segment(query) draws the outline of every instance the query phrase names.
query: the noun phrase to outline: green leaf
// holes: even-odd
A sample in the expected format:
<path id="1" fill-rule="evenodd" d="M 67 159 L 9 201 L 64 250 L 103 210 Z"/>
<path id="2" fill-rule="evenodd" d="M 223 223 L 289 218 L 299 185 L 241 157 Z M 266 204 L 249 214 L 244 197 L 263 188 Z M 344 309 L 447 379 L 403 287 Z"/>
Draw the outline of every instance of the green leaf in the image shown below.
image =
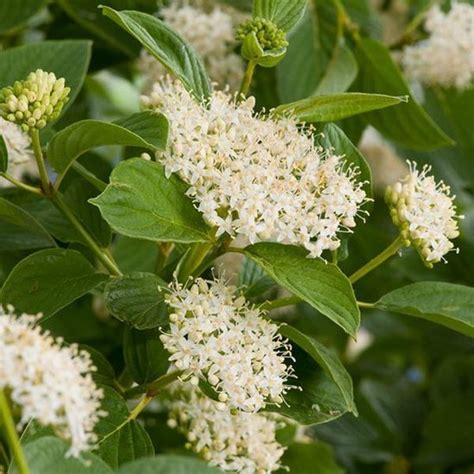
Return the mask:
<path id="1" fill-rule="evenodd" d="M 43 313 L 43 318 L 47 318 L 93 289 L 108 278 L 107 275 L 96 273 L 95 270 L 82 254 L 74 250 L 54 249 L 40 250 L 20 261 L 14 268 L 5 282 L 2 292 L 2 304 L 11 304 L 19 311 L 31 314 Z"/>
<path id="2" fill-rule="evenodd" d="M 118 236 L 118 239 L 115 239 L 112 251 L 113 256 L 123 273 L 140 272 L 147 272 L 151 273 L 155 271 L 155 264 L 158 257 L 158 246 L 154 242 L 129 238 L 124 236 Z"/>
<path id="3" fill-rule="evenodd" d="M 450 283 L 438 282 L 419 282 L 395 290 L 385 295 L 375 304 L 377 308 L 428 320 L 442 325 L 471 337 L 474 337 L 474 288 Z"/>
<path id="4" fill-rule="evenodd" d="M 104 397 L 101 405 L 101 409 L 107 412 L 107 416 L 100 419 L 95 428 L 95 432 L 99 436 L 97 454 L 113 468 L 116 469 L 121 465 L 139 458 L 154 455 L 154 450 L 153 445 L 147 433 L 141 424 L 134 420 L 129 422 L 116 432 L 107 437 L 108 434 L 112 432 L 126 420 L 129 415 L 129 411 L 125 400 L 113 389 L 103 385 Z"/>
<path id="5" fill-rule="evenodd" d="M 58 173 L 58 183 L 62 180 L 70 167 L 76 159 L 84 153 L 94 148 L 109 145 L 116 145 L 146 148 L 150 150 L 160 149 L 162 150 L 166 147 L 168 131 L 168 122 L 163 115 L 147 111 L 132 115 L 118 124 L 105 122 L 97 120 L 83 120 L 72 124 L 55 135 L 48 144 L 47 154 L 49 162 Z"/>
<path id="6" fill-rule="evenodd" d="M 377 94 L 355 93 L 343 93 L 341 94 L 315 96 L 300 100 L 292 103 L 280 105 L 275 109 L 276 113 L 282 114 L 290 112 L 298 121 L 311 123 L 316 122 L 330 122 L 375 110 L 384 108 L 399 104 L 407 99 L 403 97 L 399 97 Z"/>
<path id="7" fill-rule="evenodd" d="M 117 474 L 222 474 L 221 470 L 215 467 L 212 467 L 205 462 L 193 457 L 173 455 L 161 455 L 148 459 L 142 459 L 122 466 Z"/>
<path id="8" fill-rule="evenodd" d="M 357 409 L 354 402 L 353 388 L 352 379 L 337 356 L 322 344 L 317 341 L 313 338 L 302 333 L 295 328 L 283 323 L 280 327 L 279 332 L 302 349 L 318 364 L 338 387 L 348 409 L 350 411 L 357 415 Z"/>
<path id="9" fill-rule="evenodd" d="M 114 471 L 103 461 L 97 456 L 87 452 L 81 453 L 81 458 L 66 456 L 68 449 L 68 445 L 60 439 L 50 436 L 45 436 L 28 443 L 23 448 L 27 463 L 32 474 L 112 474 Z M 9 471 L 10 474 L 22 474 L 14 465 Z"/>
<path id="10" fill-rule="evenodd" d="M 355 58 L 348 47 L 344 45 L 340 45 L 334 52 L 328 64 L 314 93 L 317 95 L 334 94 L 346 91 L 355 79 L 358 72 L 358 66 Z"/>
<path id="11" fill-rule="evenodd" d="M 148 14 L 136 11 L 124 11 L 120 12 L 103 5 L 103 13 L 124 29 L 140 42 L 144 48 L 164 65 L 167 70 L 181 80 L 183 84 L 189 91 L 194 93 L 198 99 L 209 97 L 212 89 L 202 61 L 191 46 L 183 40 L 181 36 L 156 17 Z"/>
<path id="12" fill-rule="evenodd" d="M 97 189 L 93 185 L 82 179 L 76 179 L 68 186 L 63 195 L 64 200 L 77 218 L 101 246 L 105 248 L 109 246 L 111 239 L 111 230 L 108 224 L 103 220 L 99 210 L 88 202 L 88 200 L 98 195 Z M 83 237 L 78 234 L 78 241 L 84 242 Z M 72 232 L 76 233 L 75 228 Z"/>
<path id="13" fill-rule="evenodd" d="M 8 167 L 8 150 L 4 139 L 2 134 L 0 134 L 0 172 L 3 173 L 7 171 Z"/>
<path id="14" fill-rule="evenodd" d="M 90 202 L 99 207 L 104 218 L 115 231 L 129 237 L 157 241 L 169 241 L 187 243 L 209 241 L 209 229 L 203 220 L 200 214 L 194 207 L 190 199 L 185 196 L 187 187 L 177 176 L 172 175 L 167 179 L 162 166 L 155 162 L 151 162 L 138 158 L 134 158 L 121 163 L 112 172 L 109 184 L 104 192 Z"/>
<path id="15" fill-rule="evenodd" d="M 37 249 L 56 246 L 55 241 L 35 218 L 21 208 L 3 198 L 0 198 L 0 251 L 7 251 L 31 249 Z"/>
<path id="16" fill-rule="evenodd" d="M 141 331 L 131 328 L 125 328 L 124 337 L 123 349 L 126 366 L 138 384 L 143 384 L 150 383 L 166 373 L 169 367 L 169 361 L 168 363 L 169 354 L 164 348 L 159 336 L 161 334 L 158 329 Z"/>
<path id="17" fill-rule="evenodd" d="M 301 298 L 334 322 L 350 335 L 354 336 L 360 323 L 360 312 L 357 305 L 352 287 L 348 279 L 335 264 L 327 263 L 320 259 L 313 259 L 307 258 L 307 252 L 299 247 L 274 243 L 259 243 L 245 248 L 245 254 L 258 263 L 273 278 L 281 285 L 297 296 Z"/>
<path id="18" fill-rule="evenodd" d="M 22 26 L 33 16 L 41 10 L 46 5 L 46 0 L 2 0 L 0 3 L 0 33 L 4 33 Z"/>
<path id="19" fill-rule="evenodd" d="M 57 0 L 57 4 L 76 22 L 82 27 L 96 35 L 100 39 L 115 49 L 122 52 L 131 58 L 137 57 L 140 52 L 140 45 L 130 41 L 129 35 L 119 27 L 103 16 L 101 12 L 98 8 L 99 2 L 96 0 Z M 131 8 L 152 13 L 156 10 L 156 5 L 148 0 L 108 0 L 107 4 L 119 9 L 124 8 Z"/>
<path id="20" fill-rule="evenodd" d="M 357 80 L 357 87 L 366 92 L 409 96 L 409 101 L 397 107 L 386 110 L 372 112 L 364 116 L 366 120 L 388 138 L 415 150 L 432 150 L 444 146 L 453 144 L 452 140 L 438 127 L 420 105 L 414 99 L 400 71 L 394 62 L 388 49 L 376 40 L 364 39 L 359 43 L 356 54 L 359 64 L 359 76 Z"/>
<path id="21" fill-rule="evenodd" d="M 105 385 L 112 387 L 116 386 L 115 385 L 115 372 L 112 366 L 102 353 L 95 349 L 89 346 L 81 344 L 79 348 L 88 352 L 91 358 L 92 362 L 94 366 L 97 370 L 91 374 L 96 384 Z"/>
<path id="22" fill-rule="evenodd" d="M 308 8 L 302 20 L 298 25 L 288 36 L 289 44 L 285 58 L 277 67 L 278 91 L 283 103 L 305 98 L 318 93 L 340 93 L 346 91 L 354 79 L 354 68 L 357 72 L 357 64 L 344 43 L 343 24 L 338 20 L 339 16 L 333 0 L 308 1 Z"/>
<path id="23" fill-rule="evenodd" d="M 246 256 L 245 256 L 243 260 L 239 274 L 239 285 L 244 291 L 246 298 L 259 297 L 268 290 L 276 285 L 275 283 L 255 261 Z"/>
<path id="24" fill-rule="evenodd" d="M 258 17 L 270 20 L 279 28 L 287 32 L 293 28 L 303 16 L 306 5 L 306 0 L 254 0 L 253 5 L 253 10 L 252 14 L 254 18 Z"/>
<path id="25" fill-rule="evenodd" d="M 353 403 L 349 406 L 343 396 L 339 387 L 324 370 L 311 356 L 294 344 L 291 351 L 295 361 L 291 363 L 295 371 L 296 378 L 290 382 L 301 389 L 290 389 L 285 395 L 285 402 L 279 406 L 268 406 L 267 409 L 291 418 L 304 425 L 313 425 L 327 422 L 338 418 L 352 409 Z"/>
<path id="26" fill-rule="evenodd" d="M 317 441 L 319 442 L 297 443 L 291 444 L 285 452 L 282 458 L 282 465 L 288 467 L 289 471 L 299 474 L 345 474 L 345 472 L 336 462 L 333 449 L 330 445 Z"/>
<path id="27" fill-rule="evenodd" d="M 365 183 L 363 188 L 367 196 L 371 198 L 373 197 L 372 183 L 372 176 L 370 168 L 367 162 L 356 146 L 352 143 L 342 130 L 335 124 L 330 123 L 325 125 L 320 129 L 318 129 L 321 133 L 316 136 L 316 140 L 323 148 L 328 149 L 332 148 L 337 155 L 343 155 L 346 163 L 356 166 L 359 170 L 358 180 Z"/>
<path id="28" fill-rule="evenodd" d="M 59 41 L 45 41 L 32 43 L 6 50 L 0 52 L 0 88 L 11 85 L 17 80 L 23 80 L 31 72 L 39 68 L 49 72 L 54 72 L 58 78 L 65 77 L 66 85 L 71 88 L 70 99 L 64 109 L 63 113 L 74 100 L 82 86 L 89 64 L 91 52 L 91 42 L 80 40 L 63 40 Z"/>
<path id="29" fill-rule="evenodd" d="M 163 303 L 164 291 L 167 285 L 161 278 L 151 273 L 143 273 L 137 272 L 118 278 L 111 279 L 107 284 L 105 288 L 104 297 L 107 308 L 111 313 L 120 320 L 129 324 L 139 329 L 148 329 L 157 327 L 168 323 L 167 306 Z"/>

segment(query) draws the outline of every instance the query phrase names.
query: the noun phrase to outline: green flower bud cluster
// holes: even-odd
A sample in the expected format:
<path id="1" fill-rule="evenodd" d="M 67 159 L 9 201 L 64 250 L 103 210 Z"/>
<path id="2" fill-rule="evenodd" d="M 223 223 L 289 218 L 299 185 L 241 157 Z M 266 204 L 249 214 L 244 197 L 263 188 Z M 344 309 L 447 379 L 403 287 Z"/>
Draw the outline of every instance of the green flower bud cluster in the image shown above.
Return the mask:
<path id="1" fill-rule="evenodd" d="M 416 248 L 417 244 L 422 245 L 422 242 L 412 241 L 410 230 L 410 224 L 406 217 L 407 201 L 410 196 L 402 194 L 402 189 L 400 183 L 397 183 L 393 186 L 387 186 L 384 197 L 386 203 L 389 208 L 391 217 L 393 224 L 400 229 L 400 234 L 403 240 L 404 245 L 408 247 L 413 244 Z"/>
<path id="2" fill-rule="evenodd" d="M 54 73 L 48 73 L 40 69 L 27 75 L 26 80 L 20 81 L 16 81 L 12 86 L 6 87 L 0 90 L 0 116 L 9 121 L 18 124 L 26 132 L 32 129 L 40 129 L 45 127 L 47 123 L 56 119 L 60 114 L 64 105 L 69 99 L 70 88 L 65 86 L 65 78 L 57 79 Z"/>
<path id="3" fill-rule="evenodd" d="M 238 28 L 236 36 L 239 41 L 243 42 L 247 35 L 251 33 L 255 33 L 257 39 L 263 50 L 273 50 L 287 47 L 288 43 L 285 32 L 277 27 L 274 23 L 269 20 L 257 17 L 247 21 Z"/>

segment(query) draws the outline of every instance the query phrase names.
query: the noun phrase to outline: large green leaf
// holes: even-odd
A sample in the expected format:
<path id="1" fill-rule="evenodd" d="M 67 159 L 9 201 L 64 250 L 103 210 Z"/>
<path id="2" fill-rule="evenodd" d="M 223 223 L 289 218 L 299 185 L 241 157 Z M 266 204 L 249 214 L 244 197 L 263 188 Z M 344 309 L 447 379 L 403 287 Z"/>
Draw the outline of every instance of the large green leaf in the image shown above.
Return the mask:
<path id="1" fill-rule="evenodd" d="M 274 281 L 266 274 L 263 268 L 258 265 L 255 261 L 245 256 L 242 262 L 239 274 L 239 285 L 243 290 L 246 298 L 261 297 L 268 290 L 276 285 Z"/>
<path id="2" fill-rule="evenodd" d="M 319 442 L 303 442 L 291 444 L 285 452 L 282 458 L 282 465 L 288 467 L 290 472 L 301 474 L 345 474 L 345 472 L 337 463 L 335 459 L 334 452 L 330 445 L 317 441 Z"/>
<path id="3" fill-rule="evenodd" d="M 363 117 L 388 138 L 415 150 L 430 150 L 452 144 L 451 140 L 433 121 L 420 105 L 414 99 L 400 71 L 394 62 L 388 49 L 376 40 L 364 39 L 359 43 L 356 53 L 359 64 L 359 76 L 356 82 L 358 88 L 364 92 L 400 95 L 409 95 L 410 99 L 407 103 L 385 110 L 371 112 Z"/>
<path id="4" fill-rule="evenodd" d="M 277 67 L 278 91 L 283 102 L 289 102 L 308 97 L 317 93 L 336 93 L 345 92 L 354 79 L 357 72 L 357 64 L 350 52 L 344 44 L 343 31 L 343 26 L 339 19 L 335 3 L 331 0 L 308 1 L 309 6 L 302 20 L 289 35 L 289 44 L 285 58 Z"/>
<path id="5" fill-rule="evenodd" d="M 134 59 L 140 53 L 140 45 L 131 41 L 129 35 L 119 27 L 104 17 L 98 7 L 100 3 L 96 0 L 56 0 L 59 6 L 75 21 L 82 27 L 91 32 L 108 45 Z M 129 8 L 152 13 L 156 10 L 156 5 L 148 0 L 107 0 L 106 4 L 116 9 Z"/>
<path id="6" fill-rule="evenodd" d="M 399 104 L 405 100 L 405 97 L 400 97 L 378 94 L 356 93 L 343 93 L 341 94 L 315 96 L 311 97 L 287 104 L 280 105 L 275 109 L 276 113 L 284 114 L 290 112 L 298 121 L 311 123 L 316 122 L 330 122 L 375 110 L 384 108 Z"/>
<path id="7" fill-rule="evenodd" d="M 46 41 L 28 44 L 0 52 L 0 88 L 11 85 L 17 80 L 22 80 L 31 72 L 39 68 L 49 72 L 54 72 L 56 76 L 65 78 L 66 85 L 71 88 L 70 99 L 65 108 L 74 101 L 83 83 L 89 64 L 91 52 L 91 42 L 80 40 L 63 40 L 59 41 Z"/>
<path id="8" fill-rule="evenodd" d="M 2 304 L 11 304 L 19 311 L 33 314 L 42 313 L 44 318 L 50 317 L 61 309 L 87 293 L 109 277 L 104 274 L 96 273 L 95 270 L 82 254 L 74 250 L 54 249 L 47 249 L 35 253 L 20 261 L 14 268 L 7 279 L 2 290 Z"/>
<path id="9" fill-rule="evenodd" d="M 270 20 L 279 28 L 287 32 L 293 28 L 303 16 L 307 0 L 255 0 L 253 3 L 253 17 L 258 17 Z"/>
<path id="10" fill-rule="evenodd" d="M 348 279 L 337 266 L 318 259 L 307 258 L 307 252 L 299 247 L 274 243 L 259 243 L 245 248 L 245 254 L 258 263 L 271 276 L 281 285 L 308 303 L 341 327 L 349 334 L 354 336 L 360 323 L 360 312 L 357 305 L 352 287 Z"/>
<path id="11" fill-rule="evenodd" d="M 334 52 L 325 70 L 315 91 L 315 94 L 319 95 L 328 94 L 334 94 L 346 91 L 355 79 L 358 72 L 358 66 L 354 56 L 346 45 L 340 45 Z"/>
<path id="12" fill-rule="evenodd" d="M 56 134 L 48 144 L 47 154 L 49 162 L 59 174 L 57 182 L 61 181 L 74 161 L 82 154 L 94 148 L 109 145 L 116 145 L 146 148 L 152 150 L 165 148 L 167 143 L 168 123 L 163 115 L 147 111 L 132 115 L 118 124 L 105 122 L 97 120 L 84 120 L 74 123 Z"/>
<path id="13" fill-rule="evenodd" d="M 160 339 L 161 332 L 157 329 L 151 330 L 138 330 L 131 328 L 126 328 L 124 333 L 123 350 L 125 360 L 127 368 L 133 376 L 135 382 L 139 384 L 144 384 L 152 382 L 166 373 L 169 367 L 169 361 L 168 363 L 169 354 L 164 347 Z"/>
<path id="14" fill-rule="evenodd" d="M 110 244 L 111 236 L 111 230 L 109 226 L 102 217 L 99 210 L 87 201 L 90 199 L 96 197 L 98 193 L 96 188 L 88 182 L 77 177 L 64 191 L 63 198 L 66 203 L 77 218 L 102 247 L 106 248 Z M 85 241 L 81 235 L 76 236 L 76 229 L 72 228 L 73 233 L 71 236 L 73 240 Z M 65 231 L 64 227 L 60 230 Z M 54 212 L 56 208 L 51 211 Z"/>
<path id="15" fill-rule="evenodd" d="M 22 26 L 34 15 L 41 10 L 46 3 L 46 0 L 2 0 L 0 3 L 0 33 L 2 33 Z"/>
<path id="16" fill-rule="evenodd" d="M 180 79 L 185 87 L 199 98 L 207 98 L 211 92 L 211 85 L 202 61 L 191 46 L 184 41 L 181 36 L 174 31 L 167 25 L 156 17 L 148 14 L 136 11 L 117 11 L 104 5 L 103 13 L 124 29 L 140 42 L 144 48 L 163 64 L 168 71 Z"/>
<path id="17" fill-rule="evenodd" d="M 0 251 L 7 251 L 31 249 L 37 249 L 57 246 L 54 240 L 48 233 L 42 225 L 32 216 L 21 208 L 3 198 L 0 198 Z"/>
<path id="18" fill-rule="evenodd" d="M 27 463 L 32 474 L 112 474 L 114 471 L 103 461 L 96 455 L 86 452 L 81 454 L 81 459 L 69 456 L 66 456 L 68 449 L 68 445 L 58 438 L 51 436 L 45 436 L 27 443 L 23 448 Z M 15 465 L 8 472 L 11 474 L 22 474 Z"/>
<path id="19" fill-rule="evenodd" d="M 318 363 L 306 351 L 293 344 L 291 353 L 295 360 L 291 364 L 295 371 L 296 378 L 290 382 L 301 389 L 293 388 L 284 395 L 285 402 L 278 406 L 267 406 L 268 410 L 282 414 L 291 418 L 304 425 L 311 425 L 323 423 L 333 420 L 352 410 L 353 404 L 348 405 L 339 387 Z"/>
<path id="20" fill-rule="evenodd" d="M 113 389 L 103 385 L 104 396 L 101 407 L 108 415 L 100 419 L 95 428 L 95 431 L 98 436 L 98 445 L 97 454 L 112 467 L 116 469 L 122 464 L 126 463 L 145 456 L 152 456 L 155 452 L 149 436 L 141 424 L 134 420 L 126 424 L 119 430 L 112 434 L 110 434 L 129 417 L 129 411 L 125 400 Z"/>
<path id="21" fill-rule="evenodd" d="M 112 173 L 109 184 L 104 192 L 96 198 L 90 201 L 100 209 L 103 216 L 115 231 L 127 236 L 141 239 L 157 241 L 169 241 L 187 243 L 209 241 L 209 229 L 204 222 L 200 214 L 194 207 L 190 199 L 185 196 L 186 186 L 175 174 L 167 178 L 162 166 L 155 162 L 151 162 L 138 158 L 134 158 L 119 164 Z"/>
<path id="22" fill-rule="evenodd" d="M 322 344 L 313 338 L 302 333 L 295 328 L 286 324 L 280 326 L 279 332 L 306 352 L 324 371 L 338 387 L 348 409 L 348 410 L 357 415 L 357 409 L 354 402 L 353 388 L 352 379 L 337 356 Z"/>
<path id="23" fill-rule="evenodd" d="M 385 295 L 375 304 L 377 308 L 416 317 L 434 322 L 445 326 L 474 338 L 474 288 L 450 283 L 438 282 L 419 282 L 395 290 Z"/>
<path id="24" fill-rule="evenodd" d="M 148 329 L 157 327 L 168 323 L 168 317 L 166 305 L 163 302 L 164 292 L 167 285 L 162 279 L 151 273 L 143 273 L 137 272 L 118 278 L 111 279 L 106 286 L 104 296 L 108 310 L 117 318 L 139 329 Z"/>
<path id="25" fill-rule="evenodd" d="M 370 167 L 363 156 L 358 149 L 338 126 L 332 123 L 324 125 L 321 129 L 318 129 L 321 133 L 316 136 L 316 139 L 319 144 L 326 149 L 333 149 L 337 155 L 343 155 L 346 163 L 357 167 L 360 172 L 358 176 L 358 180 L 364 182 L 364 190 L 369 198 L 373 196 L 372 185 L 372 177 Z"/>
<path id="26" fill-rule="evenodd" d="M 120 474 L 222 474 L 221 470 L 215 467 L 210 466 L 205 462 L 193 457 L 173 455 L 160 455 L 153 458 L 139 460 L 122 466 L 118 472 Z"/>

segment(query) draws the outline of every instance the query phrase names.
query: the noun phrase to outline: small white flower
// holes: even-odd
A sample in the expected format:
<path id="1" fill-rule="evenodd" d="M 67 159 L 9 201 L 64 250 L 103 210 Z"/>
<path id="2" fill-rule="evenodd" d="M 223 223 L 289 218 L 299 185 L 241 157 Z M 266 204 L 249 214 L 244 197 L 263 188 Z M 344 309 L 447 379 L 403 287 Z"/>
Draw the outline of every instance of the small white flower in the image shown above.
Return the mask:
<path id="1" fill-rule="evenodd" d="M 254 113 L 255 98 L 251 97 L 237 105 L 232 95 L 222 91 L 213 93 L 206 108 L 197 103 L 181 85 L 168 79 L 154 85 L 151 95 L 143 99 L 145 106 L 158 108 L 171 122 L 169 150 L 156 156 L 164 164 L 167 175 L 177 173 L 190 186 L 188 193 L 209 224 L 217 227 L 217 236 L 227 232 L 230 236 L 243 235 L 252 243 L 269 240 L 304 246 L 312 257 L 319 257 L 324 250 L 333 250 L 340 246 L 339 232 L 352 231 L 360 207 L 367 199 L 361 183 L 356 180 L 358 170 L 345 167 L 342 157 L 316 147 L 311 133 L 304 133 L 294 119 L 273 116 L 265 117 Z"/>
<path id="2" fill-rule="evenodd" d="M 103 395 L 101 390 L 97 388 L 90 373 L 96 370 L 87 352 L 78 350 L 76 345 L 63 346 L 61 340 L 56 341 L 46 332 L 42 332 L 40 327 L 35 325 L 37 317 L 23 314 L 18 316 L 13 315 L 13 309 L 9 308 L 6 313 L 0 309 L 0 389 L 7 389 L 7 393 L 14 404 L 19 406 L 21 410 L 20 429 L 33 418 L 43 425 L 52 427 L 58 435 L 71 443 L 68 455 L 78 456 L 81 451 L 92 449 L 97 438 L 93 431 L 98 418 L 104 414 L 100 409 L 100 401 Z"/>
<path id="3" fill-rule="evenodd" d="M 219 395 L 219 400 L 232 408 L 255 413 L 269 403 L 281 404 L 283 395 L 292 387 L 286 384 L 288 377 L 292 376 L 293 368 L 285 363 L 291 359 L 290 347 L 278 332 L 278 326 L 262 317 L 262 312 L 248 303 L 243 297 L 238 295 L 235 287 L 227 286 L 222 280 L 208 281 L 198 278 L 189 289 L 178 283 L 172 284 L 165 299 L 171 310 L 169 331 L 160 336 L 164 346 L 171 354 L 169 360 L 180 370 L 185 371 L 184 377 L 191 376 L 190 383 L 197 386 L 200 378 L 210 383 Z"/>
<path id="4" fill-rule="evenodd" d="M 244 64 L 240 56 L 234 52 L 237 42 L 234 36 L 234 17 L 228 13 L 229 7 L 224 11 L 220 6 L 214 6 L 210 11 L 206 11 L 201 7 L 194 6 L 178 1 L 174 1 L 168 6 L 161 9 L 160 14 L 165 22 L 176 31 L 193 47 L 203 60 L 210 78 L 222 87 L 228 86 L 233 90 L 237 89 L 243 76 Z M 166 73 L 164 67 L 151 55 L 143 50 L 138 66 L 145 76 L 148 85 L 152 84 L 163 77 Z"/>
<path id="5" fill-rule="evenodd" d="M 430 35 L 427 39 L 420 42 L 413 46 L 406 47 L 403 52 L 402 63 L 407 74 L 410 78 L 418 80 L 429 85 L 439 85 L 445 87 L 454 87 L 458 89 L 464 89 L 471 86 L 474 74 L 474 6 L 467 3 L 454 2 L 449 12 L 445 14 L 438 6 L 434 6 L 429 12 L 425 24 L 425 28 Z"/>
<path id="6" fill-rule="evenodd" d="M 432 267 L 434 263 L 444 260 L 444 255 L 455 248 L 451 240 L 459 236 L 458 225 L 458 220 L 463 217 L 456 214 L 454 200 L 449 187 L 442 181 L 436 183 L 434 177 L 429 175 L 432 167 L 425 165 L 420 172 L 414 163 L 408 162 L 410 169 L 410 174 L 394 185 L 387 187 L 385 198 L 390 210 L 393 223 L 400 227 L 401 233 L 407 244 L 414 246 L 428 267 Z"/>
<path id="7" fill-rule="evenodd" d="M 274 418 L 268 415 L 239 412 L 233 413 L 228 409 L 221 410 L 218 403 L 202 395 L 199 390 L 181 387 L 181 390 L 174 390 L 174 396 L 182 396 L 171 401 L 168 425 L 172 428 L 178 428 L 186 435 L 188 442 L 187 447 L 191 448 L 212 465 L 217 466 L 226 471 L 233 471 L 242 474 L 270 473 L 281 468 L 280 460 L 285 448 L 278 443 L 275 436 L 278 425 Z"/>

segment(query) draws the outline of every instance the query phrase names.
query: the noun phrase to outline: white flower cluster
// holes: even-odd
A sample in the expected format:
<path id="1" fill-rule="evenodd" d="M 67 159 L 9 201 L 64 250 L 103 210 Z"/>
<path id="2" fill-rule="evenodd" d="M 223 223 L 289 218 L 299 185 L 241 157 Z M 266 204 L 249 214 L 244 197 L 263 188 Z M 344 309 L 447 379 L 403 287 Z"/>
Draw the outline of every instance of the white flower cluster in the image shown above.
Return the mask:
<path id="1" fill-rule="evenodd" d="M 0 92 L 0 116 L 11 122 L 17 123 L 25 132 L 35 128 L 40 129 L 45 127 L 47 123 L 57 118 L 61 112 L 64 105 L 68 100 L 70 88 L 65 86 L 65 78 L 57 79 L 54 73 L 48 73 L 40 69 L 27 75 L 26 80 L 20 81 L 16 81 L 13 86 L 3 88 Z"/>
<path id="2" fill-rule="evenodd" d="M 201 7 L 190 5 L 179 1 L 175 1 L 168 6 L 161 9 L 160 14 L 168 25 L 177 32 L 193 47 L 203 60 L 210 78 L 222 87 L 228 86 L 233 90 L 237 90 L 243 76 L 244 66 L 242 58 L 234 52 L 237 45 L 234 33 L 234 20 L 231 15 L 216 5 L 208 12 Z M 147 85 L 150 85 L 159 80 L 166 74 L 164 67 L 152 56 L 144 51 L 141 56 L 138 66 L 145 76 Z"/>
<path id="3" fill-rule="evenodd" d="M 430 35 L 427 39 L 413 46 L 409 46 L 404 49 L 402 57 L 402 63 L 408 76 L 429 85 L 439 85 L 445 87 L 454 87 L 458 89 L 464 89 L 472 85 L 472 81 L 474 77 L 474 6 L 467 3 L 454 2 L 450 11 L 446 15 L 438 6 L 434 6 L 429 12 L 425 24 L 425 28 Z"/>
<path id="4" fill-rule="evenodd" d="M 409 163 L 410 173 L 406 178 L 387 188 L 385 195 L 386 201 L 390 208 L 391 216 L 394 224 L 400 227 L 402 237 L 406 240 L 406 244 L 414 246 L 428 267 L 432 267 L 434 263 L 444 260 L 444 255 L 455 248 L 451 240 L 459 236 L 458 221 L 462 216 L 457 215 L 454 200 L 455 196 L 451 195 L 449 187 L 441 181 L 437 184 L 434 177 L 429 175 L 431 167 L 425 165 L 420 172 L 414 163 Z"/>
<path id="5" fill-rule="evenodd" d="M 9 157 L 9 164 L 16 165 L 24 163 L 33 158 L 33 153 L 31 147 L 31 140 L 28 134 L 23 131 L 19 126 L 0 117 L 0 135 L 2 135 L 6 145 Z"/>
<path id="6" fill-rule="evenodd" d="M 13 403 L 21 408 L 21 418 L 19 426 L 23 426 L 33 418 L 43 425 L 52 427 L 59 436 L 69 441 L 71 445 L 68 454 L 78 456 L 81 451 L 91 449 L 96 441 L 96 436 L 93 431 L 98 418 L 104 414 L 100 410 L 101 390 L 97 388 L 90 374 L 95 370 L 88 353 L 80 350 L 74 345 L 66 347 L 61 345 L 61 340 L 55 341 L 47 332 L 43 332 L 35 324 L 37 317 L 26 315 L 14 316 L 12 307 L 6 313 L 0 309 L 0 389 L 6 389 Z"/>
<path id="7" fill-rule="evenodd" d="M 367 200 L 361 183 L 356 181 L 357 170 L 353 168 L 345 169 L 343 158 L 315 146 L 311 134 L 302 132 L 295 121 L 289 118 L 265 117 L 254 114 L 254 97 L 237 104 L 232 96 L 225 92 L 214 92 L 206 108 L 197 103 L 179 83 L 167 79 L 154 85 L 152 93 L 143 98 L 143 105 L 161 110 L 170 121 L 170 146 L 166 152 L 156 156 L 164 165 L 167 174 L 176 173 L 190 186 L 188 192 L 208 223 L 217 227 L 217 236 L 225 232 L 233 236 L 241 234 L 253 242 L 268 240 L 304 246 L 312 257 L 319 257 L 325 249 L 333 250 L 340 246 L 339 231 L 349 231 L 353 227 L 361 205 Z"/>
<path id="8" fill-rule="evenodd" d="M 38 170 L 33 157 L 33 152 L 31 148 L 31 140 L 28 134 L 22 130 L 19 126 L 0 117 L 0 134 L 3 138 L 7 148 L 9 164 L 8 174 L 17 179 L 21 179 L 26 175 L 35 178 L 38 174 Z M 0 178 L 0 189 L 11 185 L 7 180 Z"/>
<path id="9" fill-rule="evenodd" d="M 222 280 L 208 281 L 198 278 L 189 289 L 178 283 L 173 283 L 165 299 L 171 310 L 169 332 L 162 334 L 161 339 L 166 349 L 172 354 L 169 359 L 178 369 L 184 371 L 184 378 L 191 376 L 190 381 L 196 385 L 202 379 L 210 383 L 219 395 L 220 406 L 223 410 L 228 407 L 248 412 L 255 412 L 265 407 L 266 403 L 282 403 L 284 394 L 292 387 L 284 383 L 293 373 L 292 367 L 284 363 L 291 358 L 291 348 L 278 332 L 278 326 L 263 318 L 260 310 L 249 305 L 245 298 L 236 294 L 236 288 L 225 284 Z"/>
<path id="10" fill-rule="evenodd" d="M 188 441 L 187 447 L 192 449 L 212 465 L 217 466 L 223 470 L 237 472 L 241 474 L 268 474 L 281 468 L 280 459 L 286 449 L 277 442 L 275 435 L 278 423 L 268 415 L 240 412 L 233 413 L 229 410 L 222 411 L 218 408 L 218 403 L 200 394 L 199 390 L 195 389 L 181 394 L 182 398 L 171 400 L 168 425 L 172 428 L 178 427 L 186 436 Z"/>

